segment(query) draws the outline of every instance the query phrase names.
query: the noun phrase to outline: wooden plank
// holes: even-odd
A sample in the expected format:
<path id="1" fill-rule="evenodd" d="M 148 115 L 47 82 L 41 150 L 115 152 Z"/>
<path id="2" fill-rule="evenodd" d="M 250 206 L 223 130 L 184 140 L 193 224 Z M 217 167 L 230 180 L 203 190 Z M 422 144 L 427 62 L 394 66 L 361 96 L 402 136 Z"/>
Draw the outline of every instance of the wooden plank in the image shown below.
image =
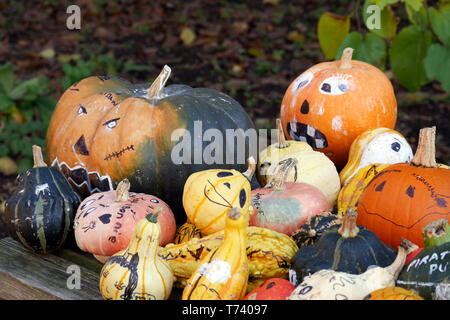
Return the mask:
<path id="1" fill-rule="evenodd" d="M 7 237 L 0 240 L 0 299 L 53 299 L 76 300 L 96 300 L 102 298 L 99 289 L 99 274 L 82 266 L 78 266 L 81 272 L 81 277 L 80 289 L 69 289 L 67 284 L 69 279 L 72 274 L 67 272 L 67 268 L 75 263 L 71 262 L 51 254 L 46 255 L 33 253 L 11 238 Z"/>

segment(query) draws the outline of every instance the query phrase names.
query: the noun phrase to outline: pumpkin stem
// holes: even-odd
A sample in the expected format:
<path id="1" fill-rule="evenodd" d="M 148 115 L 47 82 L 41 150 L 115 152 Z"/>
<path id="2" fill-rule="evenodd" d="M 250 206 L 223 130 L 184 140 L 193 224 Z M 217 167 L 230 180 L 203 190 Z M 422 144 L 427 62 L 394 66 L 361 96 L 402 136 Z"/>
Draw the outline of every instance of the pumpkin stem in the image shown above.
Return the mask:
<path id="1" fill-rule="evenodd" d="M 147 99 L 156 99 L 161 98 L 161 95 L 164 89 L 166 83 L 171 73 L 171 69 L 169 66 L 165 65 L 163 69 L 156 79 L 153 82 L 150 87 L 146 96 Z"/>
<path id="2" fill-rule="evenodd" d="M 341 58 L 340 69 L 348 69 L 352 68 L 352 64 L 351 64 L 353 52 L 354 51 L 353 48 L 348 47 L 350 48 L 344 48 Z"/>
<path id="3" fill-rule="evenodd" d="M 435 156 L 435 141 L 436 127 L 435 126 L 431 127 L 425 128 L 420 129 L 419 135 L 419 139 L 417 149 L 411 163 L 418 166 L 423 166 L 429 168 L 436 168 L 438 167 L 436 163 Z"/>
<path id="4" fill-rule="evenodd" d="M 130 183 L 128 179 L 123 179 L 118 185 L 116 189 L 116 197 L 115 201 L 118 202 L 122 202 L 129 201 L 129 195 Z"/>
<path id="5" fill-rule="evenodd" d="M 256 163 L 255 159 L 251 156 L 252 157 L 249 157 L 247 161 L 248 163 L 248 169 L 242 174 L 250 181 L 251 181 L 254 174 L 256 170 Z"/>
<path id="6" fill-rule="evenodd" d="M 47 167 L 47 164 L 44 162 L 41 147 L 36 145 L 35 145 L 32 146 L 33 154 L 34 164 L 33 168 L 42 167 Z"/>
<path id="7" fill-rule="evenodd" d="M 349 238 L 353 238 L 357 236 L 359 232 L 359 229 L 356 222 L 358 213 L 357 212 L 357 211 L 353 209 L 349 209 L 344 215 L 342 219 L 342 223 L 340 229 L 339 227 L 338 232 L 342 237 Z"/>
<path id="8" fill-rule="evenodd" d="M 403 267 L 406 260 L 407 255 L 412 252 L 418 249 L 418 246 L 408 240 L 404 238 L 403 237 L 398 250 L 398 252 L 396 258 L 390 266 L 386 267 L 386 271 L 387 271 L 393 275 L 394 279 L 397 279 L 398 276 Z"/>
<path id="9" fill-rule="evenodd" d="M 277 170 L 270 181 L 265 187 L 272 188 L 276 191 L 283 191 L 285 188 L 285 183 L 287 179 L 287 176 L 291 169 L 297 165 L 298 161 L 296 158 L 288 158 L 284 160 L 283 160 L 278 163 Z"/>
<path id="10" fill-rule="evenodd" d="M 145 218 L 150 222 L 153 223 L 157 223 L 157 219 L 159 214 L 161 214 L 163 210 L 162 206 L 158 206 L 158 207 L 151 212 L 152 213 L 147 214 Z"/>
<path id="11" fill-rule="evenodd" d="M 280 118 L 276 119 L 276 123 L 278 142 L 278 146 L 276 146 L 280 149 L 285 148 L 289 146 L 289 142 L 287 142 L 285 138 L 281 120 Z"/>
<path id="12" fill-rule="evenodd" d="M 239 218 L 241 215 L 240 209 L 233 207 L 229 209 L 227 213 L 227 217 L 230 219 L 235 220 L 239 219 Z"/>
<path id="13" fill-rule="evenodd" d="M 427 224 L 422 230 L 424 243 L 424 248 L 432 248 L 441 245 L 445 243 L 450 242 L 450 232 L 449 234 L 450 227 L 446 218 L 440 219 Z"/>

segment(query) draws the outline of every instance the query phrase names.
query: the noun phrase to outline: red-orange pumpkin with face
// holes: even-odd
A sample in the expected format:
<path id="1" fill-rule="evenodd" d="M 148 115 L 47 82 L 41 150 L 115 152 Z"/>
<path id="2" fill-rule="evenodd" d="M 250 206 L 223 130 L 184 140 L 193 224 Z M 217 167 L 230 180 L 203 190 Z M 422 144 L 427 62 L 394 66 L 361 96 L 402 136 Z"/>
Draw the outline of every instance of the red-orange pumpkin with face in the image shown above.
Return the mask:
<path id="1" fill-rule="evenodd" d="M 397 104 L 392 84 L 382 71 L 370 64 L 352 59 L 353 48 L 346 48 L 340 61 L 327 62 L 319 63 L 305 71 L 292 82 L 285 93 L 281 106 L 280 115 L 285 133 L 289 139 L 308 142 L 314 149 L 325 153 L 335 164 L 338 169 L 342 169 L 346 163 L 350 146 L 357 136 L 368 129 L 382 127 L 393 129 L 396 123 L 397 111 Z"/>

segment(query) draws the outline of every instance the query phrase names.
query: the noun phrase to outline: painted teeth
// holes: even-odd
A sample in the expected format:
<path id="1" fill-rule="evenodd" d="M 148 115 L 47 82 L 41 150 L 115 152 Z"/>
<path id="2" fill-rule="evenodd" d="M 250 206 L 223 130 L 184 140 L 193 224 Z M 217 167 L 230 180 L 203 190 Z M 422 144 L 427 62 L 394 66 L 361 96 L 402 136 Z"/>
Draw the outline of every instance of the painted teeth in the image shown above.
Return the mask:
<path id="1" fill-rule="evenodd" d="M 316 149 L 320 149 L 328 147 L 326 136 L 321 132 L 317 129 L 310 125 L 297 122 L 293 121 L 288 123 L 287 128 L 289 134 L 292 139 L 299 141 L 307 142 L 312 148 Z"/>

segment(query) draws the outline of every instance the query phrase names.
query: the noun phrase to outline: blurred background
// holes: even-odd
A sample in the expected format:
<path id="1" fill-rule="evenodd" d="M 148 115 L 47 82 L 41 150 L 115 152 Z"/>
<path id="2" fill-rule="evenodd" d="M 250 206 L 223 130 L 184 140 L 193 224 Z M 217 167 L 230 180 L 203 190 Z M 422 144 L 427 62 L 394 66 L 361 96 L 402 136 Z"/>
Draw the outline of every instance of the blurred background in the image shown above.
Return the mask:
<path id="1" fill-rule="evenodd" d="M 392 81 L 397 97 L 399 109 L 396 129 L 405 136 L 415 151 L 419 129 L 426 126 L 437 126 L 436 149 L 438 162 L 450 164 L 449 134 L 450 46 L 450 15 L 449 1 L 404 0 L 363 0 L 359 1 L 285 0 L 226 1 L 222 0 L 164 1 L 127 1 L 83 0 L 67 2 L 57 0 L 23 1 L 1 0 L 0 8 L 0 203 L 10 196 L 18 173 L 32 167 L 32 144 L 44 145 L 47 126 L 57 100 L 72 83 L 92 75 L 118 75 L 136 83 L 152 81 L 166 63 L 173 69 L 168 84 L 176 83 L 217 89 L 235 98 L 246 110 L 258 128 L 274 128 L 282 98 L 291 81 L 312 65 L 339 57 L 343 47 L 352 46 L 355 50 L 354 58 L 368 62 L 381 68 Z M 375 3 L 380 9 L 381 29 L 369 30 L 367 7 Z M 80 29 L 68 30 L 67 20 L 71 15 L 65 11 L 72 4 L 79 6 L 81 15 Z"/>

